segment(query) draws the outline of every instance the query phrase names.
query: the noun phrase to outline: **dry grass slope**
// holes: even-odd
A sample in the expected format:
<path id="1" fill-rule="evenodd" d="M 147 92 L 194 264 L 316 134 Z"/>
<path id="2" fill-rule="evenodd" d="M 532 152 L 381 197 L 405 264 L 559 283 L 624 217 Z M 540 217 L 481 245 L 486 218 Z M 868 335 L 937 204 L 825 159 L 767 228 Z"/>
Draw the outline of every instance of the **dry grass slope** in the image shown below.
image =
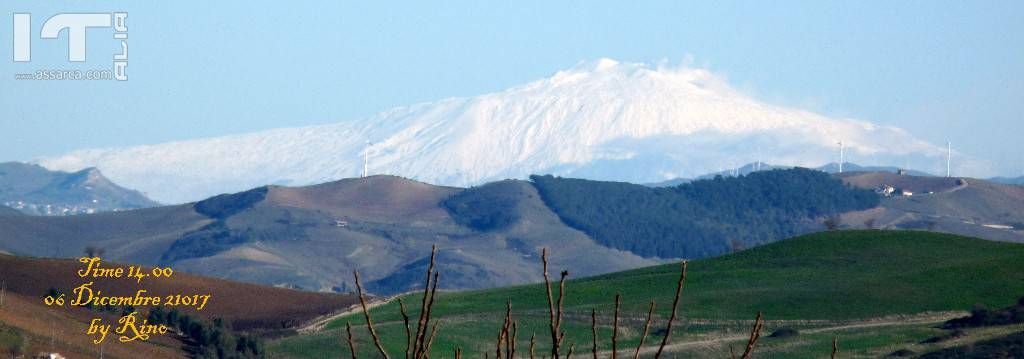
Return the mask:
<path id="1" fill-rule="evenodd" d="M 296 327 L 321 316 L 341 310 L 357 303 L 356 297 L 349 295 L 309 292 L 255 285 L 202 277 L 176 272 L 170 280 L 164 279 L 147 278 L 140 286 L 133 280 L 122 280 L 105 279 L 96 281 L 95 288 L 103 291 L 105 295 L 133 295 L 138 289 L 146 289 L 151 295 L 165 295 L 182 293 L 196 293 L 211 294 L 212 298 L 202 311 L 184 310 L 207 319 L 222 318 L 231 322 L 236 330 L 275 331 Z M 58 259 L 40 259 L 0 255 L 0 279 L 5 280 L 7 293 L 28 298 L 41 298 L 52 288 L 67 293 L 83 282 L 74 272 L 81 268 L 77 261 Z"/>

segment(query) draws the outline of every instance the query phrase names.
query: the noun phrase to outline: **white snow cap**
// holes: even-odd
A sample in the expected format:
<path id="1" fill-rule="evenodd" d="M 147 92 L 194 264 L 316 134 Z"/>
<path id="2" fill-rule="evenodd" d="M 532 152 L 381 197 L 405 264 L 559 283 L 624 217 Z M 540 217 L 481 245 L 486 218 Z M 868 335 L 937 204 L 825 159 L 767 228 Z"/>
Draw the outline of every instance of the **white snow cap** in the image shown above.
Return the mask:
<path id="1" fill-rule="evenodd" d="M 269 130 L 253 133 L 125 148 L 80 150 L 38 162 L 51 169 L 72 170 L 96 166 L 115 182 L 144 192 L 160 202 L 179 203 L 268 184 L 305 185 L 360 175 L 366 140 L 373 141 L 368 163 L 370 174 L 393 174 L 441 185 L 467 186 L 505 178 L 524 178 L 531 174 L 552 174 L 593 179 L 652 182 L 678 177 L 691 177 L 759 160 L 778 165 L 815 166 L 838 160 L 837 141 L 844 141 L 848 161 L 877 165 L 910 163 L 923 170 L 935 169 L 944 156 L 944 149 L 915 138 L 902 129 L 851 119 L 831 118 L 804 110 L 766 104 L 734 90 L 724 79 L 707 70 L 681 65 L 657 65 L 601 59 L 582 63 L 546 78 L 497 92 L 468 98 L 454 98 L 391 109 L 366 119 L 320 126 Z"/>

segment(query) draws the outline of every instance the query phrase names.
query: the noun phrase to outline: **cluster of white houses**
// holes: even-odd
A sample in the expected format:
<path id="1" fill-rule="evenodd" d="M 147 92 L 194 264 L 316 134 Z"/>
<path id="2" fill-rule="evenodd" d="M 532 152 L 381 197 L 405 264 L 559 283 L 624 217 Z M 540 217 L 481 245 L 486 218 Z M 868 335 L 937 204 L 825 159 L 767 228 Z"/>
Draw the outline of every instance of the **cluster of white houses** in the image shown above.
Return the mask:
<path id="1" fill-rule="evenodd" d="M 890 185 L 882 185 L 875 189 L 875 193 L 879 194 L 886 197 L 903 196 L 912 196 L 913 192 L 903 189 L 898 189 Z"/>

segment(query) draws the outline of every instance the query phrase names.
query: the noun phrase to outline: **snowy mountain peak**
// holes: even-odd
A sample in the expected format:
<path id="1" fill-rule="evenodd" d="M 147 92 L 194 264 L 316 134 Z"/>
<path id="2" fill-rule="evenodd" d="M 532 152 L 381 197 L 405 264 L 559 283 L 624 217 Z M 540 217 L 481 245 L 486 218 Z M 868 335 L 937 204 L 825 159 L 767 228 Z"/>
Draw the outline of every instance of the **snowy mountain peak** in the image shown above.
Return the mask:
<path id="1" fill-rule="evenodd" d="M 592 67 L 594 71 L 601 71 L 605 70 L 614 69 L 620 63 L 617 61 L 612 59 L 606 58 L 602 58 L 595 61 Z"/>
<path id="2" fill-rule="evenodd" d="M 182 202 L 267 184 L 303 185 L 359 175 L 367 139 L 375 144 L 369 148 L 370 172 L 392 174 L 437 184 L 466 186 L 503 178 L 521 178 L 536 173 L 644 183 L 679 177 L 691 177 L 755 161 L 810 166 L 837 160 L 837 140 L 846 143 L 847 159 L 880 164 L 913 162 L 919 168 L 932 168 L 942 155 L 942 149 L 917 139 L 900 129 L 857 120 L 831 118 L 807 111 L 768 104 L 739 93 L 711 71 L 683 66 L 656 65 L 601 59 L 581 63 L 546 78 L 498 92 L 467 98 L 454 98 L 388 110 L 366 119 L 313 127 L 271 130 L 255 133 L 118 149 L 82 150 L 40 161 L 46 167 L 70 171 L 95 165 L 115 181 L 139 189 L 164 202 Z"/>

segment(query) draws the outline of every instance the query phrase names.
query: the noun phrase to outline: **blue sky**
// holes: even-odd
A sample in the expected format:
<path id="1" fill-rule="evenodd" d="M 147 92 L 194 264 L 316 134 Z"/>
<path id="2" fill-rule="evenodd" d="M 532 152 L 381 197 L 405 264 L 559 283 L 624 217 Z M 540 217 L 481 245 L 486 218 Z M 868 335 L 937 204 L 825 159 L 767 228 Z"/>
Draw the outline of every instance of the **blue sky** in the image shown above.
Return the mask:
<path id="1" fill-rule="evenodd" d="M 1001 175 L 1024 174 L 1024 26 L 1022 1 L 708 2 L 547 1 L 487 2 L 482 1 L 385 3 L 287 2 L 253 4 L 241 1 L 195 2 L 63 2 L 7 1 L 0 22 L 0 151 L 0 160 L 28 160 L 80 148 L 134 145 L 358 119 L 391 107 L 455 96 L 472 96 L 541 78 L 582 61 L 605 57 L 634 62 L 678 61 L 691 56 L 694 65 L 722 74 L 738 89 L 768 102 L 899 126 L 935 144 L 951 140 L 959 151 L 996 163 Z M 128 12 L 129 81 L 17 81 L 13 75 L 43 69 L 110 68 L 112 54 L 120 50 L 109 29 L 89 30 L 87 63 L 66 63 L 66 34 L 56 41 L 37 38 L 44 19 L 59 12 Z M 12 62 L 12 19 L 15 12 L 32 14 L 32 62 Z"/>

